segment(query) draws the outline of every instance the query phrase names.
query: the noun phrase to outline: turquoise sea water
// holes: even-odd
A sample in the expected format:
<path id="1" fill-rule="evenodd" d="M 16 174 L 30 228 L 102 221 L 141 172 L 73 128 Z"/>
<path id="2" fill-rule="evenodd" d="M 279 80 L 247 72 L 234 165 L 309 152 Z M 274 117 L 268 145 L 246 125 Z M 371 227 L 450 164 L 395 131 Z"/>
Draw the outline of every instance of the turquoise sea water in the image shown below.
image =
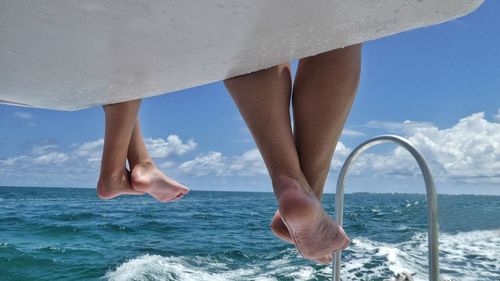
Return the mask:
<path id="1" fill-rule="evenodd" d="M 300 258 L 294 247 L 274 237 L 268 226 L 276 207 L 273 193 L 211 192 L 193 191 L 180 201 L 173 203 L 159 203 L 148 197 L 123 197 L 108 201 L 97 200 L 94 189 L 28 188 L 2 187 L 0 191 L 0 280 L 278 280 L 330 280 L 331 266 L 317 265 Z M 347 194 L 345 201 L 345 230 L 352 239 L 351 247 L 343 254 L 343 280 L 386 280 L 403 270 L 415 273 L 416 280 L 427 280 L 426 208 L 424 195 L 389 194 Z M 442 276 L 458 280 L 500 280 L 500 196 L 461 196 L 443 195 L 438 197 L 440 228 L 441 266 Z M 334 194 L 324 197 L 324 205 L 332 216 L 334 211 Z"/>

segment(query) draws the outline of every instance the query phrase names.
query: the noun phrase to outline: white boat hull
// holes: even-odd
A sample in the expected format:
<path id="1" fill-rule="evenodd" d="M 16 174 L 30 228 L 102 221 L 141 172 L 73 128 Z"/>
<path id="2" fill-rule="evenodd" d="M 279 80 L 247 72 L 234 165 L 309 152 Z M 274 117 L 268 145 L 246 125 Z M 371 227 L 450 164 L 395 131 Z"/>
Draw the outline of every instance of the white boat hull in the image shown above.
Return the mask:
<path id="1" fill-rule="evenodd" d="M 262 69 L 291 60 L 374 39 L 411 29 L 438 23 L 462 16 L 478 8 L 483 0 L 400 1 L 396 0 L 329 0 L 307 1 L 298 0 L 176 1 L 155 0 L 143 1 L 97 1 L 55 0 L 39 1 L 7 0 L 0 2 L 0 102 L 51 109 L 72 110 L 157 95 L 212 82 Z"/>

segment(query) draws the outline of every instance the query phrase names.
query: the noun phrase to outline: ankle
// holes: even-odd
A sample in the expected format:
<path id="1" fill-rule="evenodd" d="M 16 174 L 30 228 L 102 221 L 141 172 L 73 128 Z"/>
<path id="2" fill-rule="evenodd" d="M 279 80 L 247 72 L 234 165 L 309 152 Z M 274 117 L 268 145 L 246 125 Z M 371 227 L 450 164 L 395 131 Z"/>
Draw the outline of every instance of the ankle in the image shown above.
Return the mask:
<path id="1" fill-rule="evenodd" d="M 155 164 L 152 159 L 145 159 L 143 160 L 131 163 L 129 163 L 131 171 L 132 169 L 133 171 L 135 167 L 147 168 L 151 168 L 155 167 Z"/>
<path id="2" fill-rule="evenodd" d="M 279 199 L 281 195 L 287 191 L 296 190 L 298 189 L 302 191 L 307 193 L 312 191 L 307 182 L 304 176 L 297 175 L 299 176 L 294 176 L 282 174 L 278 175 L 272 177 L 272 182 L 274 191 L 277 198 Z"/>
<path id="3" fill-rule="evenodd" d="M 117 170 L 107 171 L 101 170 L 99 178 L 99 180 L 97 181 L 102 182 L 119 181 L 123 178 L 124 174 L 124 169 L 119 169 L 121 170 Z"/>

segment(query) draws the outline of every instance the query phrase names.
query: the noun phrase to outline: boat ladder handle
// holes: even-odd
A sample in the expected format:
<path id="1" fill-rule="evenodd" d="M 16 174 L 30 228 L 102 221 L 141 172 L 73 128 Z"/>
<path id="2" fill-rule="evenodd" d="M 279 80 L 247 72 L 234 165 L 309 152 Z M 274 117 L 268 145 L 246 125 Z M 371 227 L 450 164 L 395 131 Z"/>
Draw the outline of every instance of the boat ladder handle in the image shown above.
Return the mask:
<path id="1" fill-rule="evenodd" d="M 391 135 L 382 135 L 366 141 L 354 149 L 348 157 L 342 167 L 338 179 L 336 191 L 335 207 L 336 219 L 339 225 L 343 225 L 343 215 L 344 193 L 345 186 L 344 183 L 346 176 L 352 164 L 360 154 L 371 147 L 379 144 L 392 142 L 397 144 L 409 151 L 416 160 L 420 168 L 423 175 L 426 188 L 427 197 L 428 219 L 428 239 L 429 277 L 429 281 L 439 281 L 439 275 L 438 225 L 437 218 L 437 201 L 434 181 L 430 170 L 425 160 L 418 150 L 406 139 L 399 136 Z M 336 251 L 332 267 L 332 280 L 336 281 L 340 281 L 341 251 Z"/>

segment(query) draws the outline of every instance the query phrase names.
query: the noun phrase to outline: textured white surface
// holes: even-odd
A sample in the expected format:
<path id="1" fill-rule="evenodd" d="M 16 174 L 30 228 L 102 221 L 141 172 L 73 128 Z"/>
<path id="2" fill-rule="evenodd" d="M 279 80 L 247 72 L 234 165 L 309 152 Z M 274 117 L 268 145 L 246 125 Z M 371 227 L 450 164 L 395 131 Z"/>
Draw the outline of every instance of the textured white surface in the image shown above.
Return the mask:
<path id="1" fill-rule="evenodd" d="M 291 60 L 374 39 L 415 28 L 443 22 L 466 14 L 476 9 L 484 0 L 290 0 L 180 1 L 152 0 L 146 1 L 116 0 L 99 1 L 57 0 L 38 1 L 18 0 L 1 0 L 0 5 L 0 102 L 45 108 L 69 110 L 157 95 L 212 82 L 262 69 Z"/>

